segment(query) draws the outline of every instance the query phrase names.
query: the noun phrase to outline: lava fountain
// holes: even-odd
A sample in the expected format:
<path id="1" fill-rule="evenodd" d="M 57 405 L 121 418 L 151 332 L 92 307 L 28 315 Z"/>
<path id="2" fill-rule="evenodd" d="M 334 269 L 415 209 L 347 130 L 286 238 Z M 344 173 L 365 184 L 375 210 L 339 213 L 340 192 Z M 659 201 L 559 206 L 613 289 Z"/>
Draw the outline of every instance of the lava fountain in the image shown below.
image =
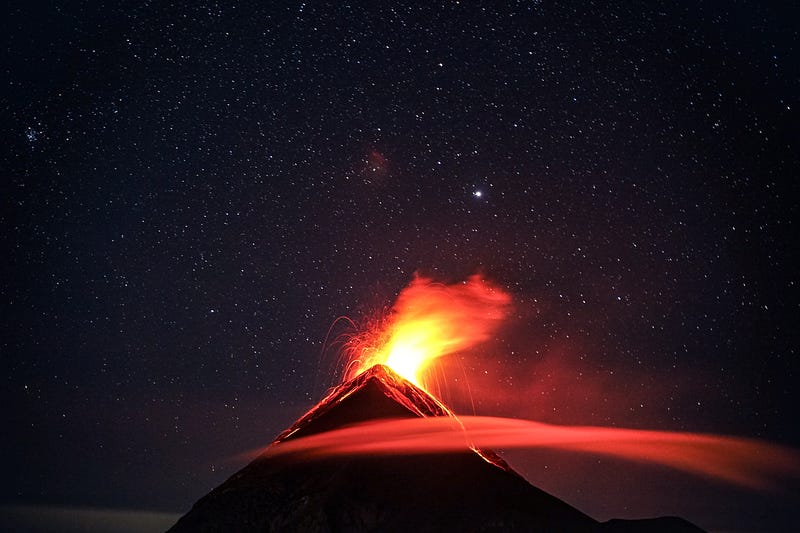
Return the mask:
<path id="1" fill-rule="evenodd" d="M 401 291 L 387 318 L 364 333 L 354 336 L 345 348 L 345 353 L 349 361 L 346 378 L 351 379 L 377 364 L 384 364 L 404 378 L 427 391 L 425 380 L 425 370 L 438 358 L 465 350 L 489 339 L 509 313 L 511 306 L 511 296 L 501 288 L 474 274 L 464 282 L 453 284 L 442 284 L 422 276 L 416 276 L 408 286 Z"/>

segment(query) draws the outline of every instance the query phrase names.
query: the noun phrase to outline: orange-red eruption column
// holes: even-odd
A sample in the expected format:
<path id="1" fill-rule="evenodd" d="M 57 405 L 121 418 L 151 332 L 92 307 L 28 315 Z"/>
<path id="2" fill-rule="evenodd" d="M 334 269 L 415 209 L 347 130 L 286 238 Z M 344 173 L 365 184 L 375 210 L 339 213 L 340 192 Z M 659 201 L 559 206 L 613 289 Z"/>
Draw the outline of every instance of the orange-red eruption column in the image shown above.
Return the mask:
<path id="1" fill-rule="evenodd" d="M 425 389 L 424 370 L 437 358 L 464 350 L 489 339 L 510 311 L 511 297 L 507 292 L 474 274 L 465 281 L 450 285 L 435 282 L 429 278 L 418 276 L 400 293 L 384 326 L 356 337 L 350 343 L 347 349 L 350 362 L 346 379 L 352 378 L 376 364 L 384 364 L 406 379 Z"/>

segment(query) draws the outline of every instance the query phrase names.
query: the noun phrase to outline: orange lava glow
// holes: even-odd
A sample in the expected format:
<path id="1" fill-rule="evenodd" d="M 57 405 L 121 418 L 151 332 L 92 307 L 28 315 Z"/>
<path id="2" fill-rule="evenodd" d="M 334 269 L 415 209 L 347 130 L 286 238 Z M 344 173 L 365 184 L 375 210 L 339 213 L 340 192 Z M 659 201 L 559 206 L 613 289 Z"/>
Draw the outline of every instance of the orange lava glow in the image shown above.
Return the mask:
<path id="1" fill-rule="evenodd" d="M 376 364 L 384 364 L 406 379 L 425 389 L 424 371 L 436 358 L 462 351 L 489 339 L 498 326 L 508 314 L 511 302 L 510 295 L 498 287 L 474 275 L 465 281 L 449 285 L 435 282 L 429 278 L 418 276 L 400 293 L 387 320 L 382 325 L 352 339 L 346 350 L 349 361 L 346 379 L 352 378 Z"/>
<path id="2" fill-rule="evenodd" d="M 253 453 L 266 452 L 267 456 L 296 455 L 305 459 L 345 455 L 381 455 L 443 453 L 472 449 L 513 448 L 546 448 L 611 456 L 622 459 L 665 466 L 750 488 L 780 490 L 782 481 L 800 480 L 800 456 L 796 450 L 758 440 L 708 434 L 583 426 L 561 426 L 508 418 L 465 416 L 455 420 L 450 417 L 437 417 L 379 420 L 278 443 Z"/>

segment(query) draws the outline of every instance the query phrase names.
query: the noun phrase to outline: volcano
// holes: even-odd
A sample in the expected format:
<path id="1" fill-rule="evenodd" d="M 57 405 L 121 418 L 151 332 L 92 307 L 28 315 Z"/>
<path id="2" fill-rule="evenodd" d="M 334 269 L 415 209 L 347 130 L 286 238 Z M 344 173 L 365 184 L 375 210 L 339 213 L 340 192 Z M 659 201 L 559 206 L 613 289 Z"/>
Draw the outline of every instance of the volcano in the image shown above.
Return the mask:
<path id="1" fill-rule="evenodd" d="M 411 455 L 357 455 L 310 459 L 264 453 L 196 503 L 169 531 L 173 533 L 187 532 L 344 531 L 502 531 L 696 532 L 701 530 L 687 521 L 673 517 L 639 520 L 612 520 L 601 523 L 555 497 L 533 486 L 492 451 L 471 449 L 465 442 L 464 452 Z M 422 417 L 454 417 L 450 410 L 423 390 L 381 365 L 376 365 L 331 391 L 328 396 L 275 439 L 273 446 L 295 439 L 377 419 Z"/>

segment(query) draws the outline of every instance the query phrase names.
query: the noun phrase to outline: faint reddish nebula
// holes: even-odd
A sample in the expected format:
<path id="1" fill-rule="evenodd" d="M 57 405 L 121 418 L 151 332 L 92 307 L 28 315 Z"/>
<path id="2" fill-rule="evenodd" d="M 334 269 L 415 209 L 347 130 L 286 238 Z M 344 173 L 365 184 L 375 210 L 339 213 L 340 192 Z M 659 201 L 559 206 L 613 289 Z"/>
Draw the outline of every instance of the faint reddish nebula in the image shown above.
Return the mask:
<path id="1" fill-rule="evenodd" d="M 390 168 L 389 162 L 385 155 L 376 149 L 370 149 L 367 153 L 364 159 L 364 165 L 362 169 L 362 177 L 366 183 L 379 184 L 389 175 Z"/>
<path id="2" fill-rule="evenodd" d="M 664 466 L 754 489 L 780 489 L 780 479 L 800 480 L 800 455 L 794 450 L 759 440 L 707 434 L 583 426 L 562 426 L 509 418 L 465 416 L 457 419 L 449 417 L 406 418 L 374 421 L 283 442 L 255 452 L 273 456 L 295 455 L 305 459 L 347 455 L 422 454 L 462 451 L 471 447 L 476 449 L 545 448 L 611 456 L 627 460 Z"/>

